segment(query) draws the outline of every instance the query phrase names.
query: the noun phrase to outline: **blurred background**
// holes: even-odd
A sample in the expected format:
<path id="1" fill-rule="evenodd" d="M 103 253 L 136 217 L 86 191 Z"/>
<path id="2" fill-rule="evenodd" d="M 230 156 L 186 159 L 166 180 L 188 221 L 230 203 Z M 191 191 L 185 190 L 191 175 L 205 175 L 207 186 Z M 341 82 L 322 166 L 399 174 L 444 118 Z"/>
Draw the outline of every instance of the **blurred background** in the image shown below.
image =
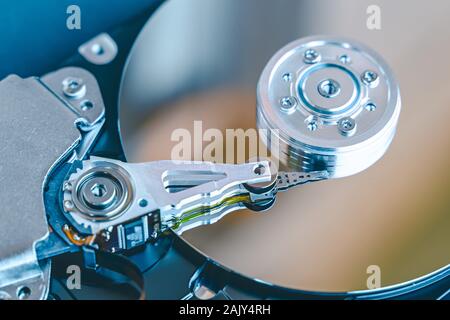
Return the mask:
<path id="1" fill-rule="evenodd" d="M 198 228 L 185 233 L 182 237 L 200 251 L 240 273 L 283 286 L 300 289 L 335 291 L 366 289 L 367 266 L 378 265 L 381 269 L 381 286 L 402 282 L 428 273 L 450 263 L 450 172 L 448 168 L 450 157 L 450 28 L 448 20 L 450 1 L 390 1 L 332 0 L 308 1 L 286 0 L 170 0 L 159 9 L 142 32 L 135 47 L 125 76 L 121 104 L 121 131 L 128 160 L 133 162 L 169 159 L 175 142 L 171 142 L 171 132 L 179 127 L 193 131 L 193 120 L 203 120 L 203 130 L 210 128 L 255 128 L 255 90 L 259 75 L 270 57 L 285 44 L 300 37 L 321 34 L 339 35 L 356 39 L 378 51 L 392 67 L 400 85 L 402 97 L 402 111 L 396 137 L 386 155 L 371 168 L 355 176 L 307 185 L 280 195 L 274 208 L 265 214 L 242 211 L 233 213 L 214 225 Z M 374 4 L 381 8 L 381 30 L 369 30 L 366 25 L 368 6 Z"/>

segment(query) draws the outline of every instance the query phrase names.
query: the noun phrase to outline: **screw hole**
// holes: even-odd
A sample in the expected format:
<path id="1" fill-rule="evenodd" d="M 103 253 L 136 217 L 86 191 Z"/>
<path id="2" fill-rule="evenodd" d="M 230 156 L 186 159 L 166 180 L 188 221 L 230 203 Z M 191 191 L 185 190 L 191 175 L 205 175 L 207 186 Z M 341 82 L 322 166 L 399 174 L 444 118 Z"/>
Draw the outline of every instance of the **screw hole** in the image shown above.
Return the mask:
<path id="1" fill-rule="evenodd" d="M 325 97 L 326 98 L 330 98 L 334 97 L 338 95 L 340 91 L 340 87 L 339 83 L 332 79 L 328 79 L 320 82 L 318 86 L 318 90 L 321 96 Z"/>
<path id="2" fill-rule="evenodd" d="M 265 173 L 265 169 L 264 165 L 260 164 L 256 165 L 253 171 L 255 174 L 260 175 L 264 174 Z"/>
<path id="3" fill-rule="evenodd" d="M 28 298 L 31 294 L 31 290 L 30 288 L 26 286 L 21 286 L 17 291 L 17 296 L 20 300 L 24 300 Z"/>
<path id="4" fill-rule="evenodd" d="M 344 64 L 347 64 L 351 62 L 349 61 L 351 61 L 349 56 L 345 54 L 344 54 L 339 57 L 339 61 Z"/>
<path id="5" fill-rule="evenodd" d="M 94 105 L 93 104 L 90 100 L 86 100 L 82 102 L 81 102 L 80 106 L 83 111 L 86 111 L 92 109 Z"/>
<path id="6" fill-rule="evenodd" d="M 148 205 L 148 201 L 145 199 L 141 199 L 139 202 L 139 206 L 142 207 L 146 207 Z"/>
<path id="7" fill-rule="evenodd" d="M 100 197 L 104 196 L 107 192 L 106 187 L 105 185 L 96 183 L 96 184 L 93 185 L 91 189 L 92 194 L 96 197 Z"/>

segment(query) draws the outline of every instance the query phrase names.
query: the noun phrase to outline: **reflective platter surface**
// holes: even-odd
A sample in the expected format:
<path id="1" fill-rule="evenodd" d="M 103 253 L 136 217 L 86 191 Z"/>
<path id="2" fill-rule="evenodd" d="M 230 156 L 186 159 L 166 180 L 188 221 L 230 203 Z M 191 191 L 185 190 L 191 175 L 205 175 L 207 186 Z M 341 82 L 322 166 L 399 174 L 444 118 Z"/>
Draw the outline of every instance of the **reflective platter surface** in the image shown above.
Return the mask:
<path id="1" fill-rule="evenodd" d="M 354 176 L 306 185 L 280 195 L 274 208 L 264 214 L 242 211 L 233 213 L 214 225 L 198 228 L 183 234 L 183 238 L 200 251 L 239 273 L 290 288 L 330 291 L 366 290 L 369 266 L 380 266 L 382 286 L 406 281 L 436 270 L 450 262 L 450 199 L 448 193 L 450 186 L 449 159 L 450 76 L 445 70 L 450 70 L 450 60 L 438 58 L 450 55 L 448 16 L 450 3 L 442 0 L 425 7 L 421 1 L 380 1 L 382 10 L 382 30 L 369 30 L 366 25 L 368 1 L 339 1 L 199 0 L 193 1 L 171 0 L 160 8 L 147 24 L 136 45 L 125 77 L 121 106 L 121 131 L 128 160 L 133 162 L 170 159 L 172 148 L 178 143 L 170 140 L 174 130 L 184 128 L 194 132 L 194 121 L 201 120 L 203 132 L 209 128 L 254 128 L 256 124 L 256 83 L 265 65 L 276 51 L 293 40 L 309 35 L 328 34 L 353 38 L 377 51 L 391 66 L 399 84 L 402 96 L 402 110 L 396 135 L 389 150 L 375 165 Z"/>

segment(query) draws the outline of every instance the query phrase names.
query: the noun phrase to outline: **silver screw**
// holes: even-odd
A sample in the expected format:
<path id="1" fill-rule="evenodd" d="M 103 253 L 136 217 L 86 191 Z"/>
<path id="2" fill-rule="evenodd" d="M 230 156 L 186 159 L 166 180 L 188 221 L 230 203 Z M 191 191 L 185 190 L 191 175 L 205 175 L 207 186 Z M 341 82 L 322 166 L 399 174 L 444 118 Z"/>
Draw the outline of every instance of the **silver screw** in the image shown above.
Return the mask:
<path id="1" fill-rule="evenodd" d="M 313 131 L 317 130 L 319 127 L 319 123 L 320 123 L 319 119 L 315 116 L 309 116 L 305 121 L 306 125 L 308 130 Z"/>
<path id="2" fill-rule="evenodd" d="M 367 71 L 364 71 L 361 77 L 361 79 L 363 83 L 372 87 L 376 86 L 378 83 L 378 75 L 376 72 L 369 70 L 365 70 Z"/>
<path id="3" fill-rule="evenodd" d="M 287 96 L 282 98 L 281 97 L 280 102 L 281 110 L 284 112 L 288 113 L 288 114 L 293 112 L 294 111 L 297 104 L 297 100 L 295 97 L 291 96 Z"/>
<path id="4" fill-rule="evenodd" d="M 346 136 L 350 136 L 353 135 L 356 129 L 356 123 L 354 119 L 350 117 L 344 117 L 338 121 L 338 128 L 342 135 Z"/>
<path id="5" fill-rule="evenodd" d="M 79 99 L 83 97 L 85 95 L 86 91 L 86 87 L 82 79 L 72 77 L 68 77 L 63 80 L 62 84 L 63 88 L 63 92 L 68 98 L 75 99 Z"/>
<path id="6" fill-rule="evenodd" d="M 317 130 L 318 126 L 317 121 L 313 120 L 311 121 L 307 124 L 307 128 L 311 131 L 313 131 Z"/>
<path id="7" fill-rule="evenodd" d="M 70 200 L 65 200 L 63 204 L 65 209 L 68 211 L 72 210 L 74 207 L 74 205 L 72 201 Z"/>
<path id="8" fill-rule="evenodd" d="M 89 178 L 82 186 L 79 191 L 79 195 L 84 203 L 91 208 L 97 210 L 105 210 L 112 207 L 119 201 L 118 194 L 118 190 L 116 185 L 112 179 L 108 177 L 98 177 L 94 176 Z"/>
<path id="9" fill-rule="evenodd" d="M 321 57 L 320 56 L 320 55 L 316 50 L 312 49 L 307 49 L 304 54 L 304 62 L 308 64 L 313 64 L 319 62 Z"/>
<path id="10" fill-rule="evenodd" d="M 370 102 L 365 105 L 365 109 L 369 111 L 375 111 L 376 107 L 376 105 L 374 103 Z"/>
<path id="11" fill-rule="evenodd" d="M 318 91 L 320 95 L 326 98 L 332 98 L 336 96 L 340 93 L 340 87 L 339 83 L 332 79 L 328 79 L 321 81 L 318 86 Z"/>
<path id="12" fill-rule="evenodd" d="M 63 191 L 71 191 L 72 189 L 72 183 L 68 181 L 66 181 L 65 183 L 64 181 L 63 187 Z"/>
<path id="13" fill-rule="evenodd" d="M 344 54 L 339 57 L 339 61 L 343 64 L 347 64 L 351 62 L 351 60 L 349 56 L 345 54 Z"/>
<path id="14" fill-rule="evenodd" d="M 285 73 L 284 75 L 283 73 L 282 79 L 286 82 L 291 82 L 292 80 L 292 74 L 290 73 Z"/>

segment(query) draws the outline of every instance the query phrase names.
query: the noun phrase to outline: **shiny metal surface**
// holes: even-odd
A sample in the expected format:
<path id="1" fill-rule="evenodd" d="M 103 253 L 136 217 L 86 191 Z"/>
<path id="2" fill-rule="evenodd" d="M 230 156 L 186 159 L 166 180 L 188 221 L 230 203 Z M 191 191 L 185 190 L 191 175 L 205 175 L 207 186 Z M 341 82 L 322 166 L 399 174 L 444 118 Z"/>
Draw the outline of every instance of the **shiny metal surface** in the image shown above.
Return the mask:
<path id="1" fill-rule="evenodd" d="M 0 95 L 2 99 L 0 105 L 0 135 L 3 145 L 0 151 L 1 162 L 0 167 L 0 182 L 3 186 L 0 193 L 0 202 L 2 206 L 0 229 L 0 299 L 45 299 L 49 289 L 50 261 L 38 261 L 36 249 L 38 243 L 47 239 L 49 232 L 43 200 L 44 187 L 49 173 L 58 160 L 74 151 L 81 136 L 77 124 L 84 124 L 84 130 L 95 130 L 94 125 L 98 120 L 95 115 L 102 115 L 104 110 L 102 105 L 97 105 L 92 110 L 84 111 L 75 106 L 80 97 L 71 97 L 74 101 L 67 102 L 63 93 L 63 79 L 70 77 L 81 77 L 90 87 L 93 77 L 86 72 L 75 68 L 66 68 L 54 72 L 39 79 L 31 78 L 23 79 L 17 76 L 10 76 L 0 82 Z M 96 88 L 91 87 L 90 98 Z"/>
<path id="2" fill-rule="evenodd" d="M 182 238 L 211 258 L 245 275 L 275 284 L 298 289 L 341 291 L 367 289 L 368 266 L 377 265 L 381 268 L 381 286 L 395 284 L 425 275 L 449 263 L 450 223 L 449 180 L 448 162 L 450 158 L 448 120 L 450 113 L 449 76 L 441 70 L 450 69 L 450 62 L 445 59 L 430 59 L 430 52 L 437 52 L 443 57 L 450 54 L 450 46 L 445 40 L 449 36 L 447 15 L 450 5 L 445 1 L 435 1 L 432 7 L 421 1 L 378 1 L 382 15 L 382 30 L 370 30 L 366 28 L 367 7 L 373 3 L 367 0 L 307 1 L 223 0 L 187 2 L 180 0 L 172 0 L 163 6 L 149 22 L 137 43 L 125 78 L 121 109 L 121 131 L 128 160 L 133 162 L 169 159 L 175 142 L 171 140 L 172 131 L 182 127 L 193 133 L 193 121 L 202 120 L 204 129 L 255 128 L 256 99 L 255 87 L 263 69 L 273 54 L 287 43 L 301 37 L 316 34 L 329 34 L 348 37 L 368 45 L 380 54 L 395 71 L 395 75 L 401 86 L 403 109 L 395 139 L 383 158 L 367 170 L 351 177 L 306 185 L 282 194 L 269 214 L 257 215 L 249 211 L 242 211 L 226 217 L 216 224 L 186 232 Z M 369 104 L 366 110 L 378 108 Z M 349 57 L 341 57 L 341 61 L 348 61 Z M 294 75 L 283 75 L 287 80 Z"/>
<path id="3" fill-rule="evenodd" d="M 87 132 L 93 130 L 95 125 L 99 124 L 103 119 L 105 111 L 101 93 L 96 80 L 94 76 L 84 69 L 72 67 L 67 67 L 50 73 L 46 75 L 42 78 L 42 82 L 58 96 L 71 111 L 75 113 L 78 117 L 76 120 L 82 130 Z M 81 95 L 67 96 L 67 88 L 68 82 L 73 82 L 73 78 L 80 82 L 76 85 L 80 87 L 81 92 L 87 91 Z"/>
<path id="4" fill-rule="evenodd" d="M 68 181 L 64 185 L 64 209 L 74 213 L 90 220 L 107 220 L 112 219 L 121 214 L 129 205 L 132 199 L 133 188 L 126 172 L 113 164 L 109 166 L 106 163 L 104 166 L 92 167 L 86 167 L 84 172 L 75 174 L 76 177 Z"/>
<path id="5" fill-rule="evenodd" d="M 0 288 L 0 300 L 41 300 L 46 299 L 49 291 L 51 272 L 51 261 L 49 260 L 42 261 L 39 266 L 33 265 L 36 263 L 35 259 L 34 252 L 31 251 L 19 257 L 20 263 L 10 270 L 15 274 L 10 274 L 11 278 L 15 278 L 16 281 L 10 284 Z M 2 275 L 5 276 L 4 272 Z"/>
<path id="6" fill-rule="evenodd" d="M 116 160 L 93 157 L 82 162 L 82 167 L 72 174 L 64 184 L 64 208 L 67 215 L 74 223 L 74 227 L 80 231 L 94 235 L 109 229 L 156 212 L 160 214 L 161 224 L 158 231 L 163 231 L 170 227 L 179 234 L 187 230 L 203 225 L 213 224 L 232 211 L 245 208 L 245 204 L 267 199 L 272 200 L 276 191 L 272 189 L 264 194 L 254 194 L 246 188 L 245 184 L 253 184 L 270 181 L 272 177 L 268 161 L 238 165 L 216 164 L 205 162 L 188 162 L 158 161 L 146 163 L 126 163 Z M 114 194 L 107 190 L 112 188 L 116 189 Z M 103 205 L 104 198 L 109 201 L 107 205 Z M 96 205 L 101 198 L 102 206 Z M 304 177 L 304 183 L 311 179 Z"/>
<path id="7" fill-rule="evenodd" d="M 302 171 L 329 170 L 331 177 L 342 177 L 357 173 L 369 167 L 383 155 L 393 138 L 400 112 L 400 95 L 398 86 L 390 69 L 381 57 L 372 50 L 358 42 L 335 37 L 318 36 L 299 39 L 283 47 L 271 58 L 261 75 L 257 91 L 257 128 L 276 130 L 280 143 L 280 159 L 282 164 L 293 171 Z M 286 113 L 285 97 L 289 97 L 298 102 Z M 365 106 L 369 103 L 378 107 L 368 110 Z M 286 74 L 291 76 L 286 82 Z M 348 57 L 343 61 L 342 56 Z"/>
<path id="8" fill-rule="evenodd" d="M 101 65 L 107 64 L 114 60 L 117 54 L 118 50 L 117 44 L 115 42 L 107 33 L 102 33 L 79 47 L 78 51 L 86 60 L 94 64 Z"/>

